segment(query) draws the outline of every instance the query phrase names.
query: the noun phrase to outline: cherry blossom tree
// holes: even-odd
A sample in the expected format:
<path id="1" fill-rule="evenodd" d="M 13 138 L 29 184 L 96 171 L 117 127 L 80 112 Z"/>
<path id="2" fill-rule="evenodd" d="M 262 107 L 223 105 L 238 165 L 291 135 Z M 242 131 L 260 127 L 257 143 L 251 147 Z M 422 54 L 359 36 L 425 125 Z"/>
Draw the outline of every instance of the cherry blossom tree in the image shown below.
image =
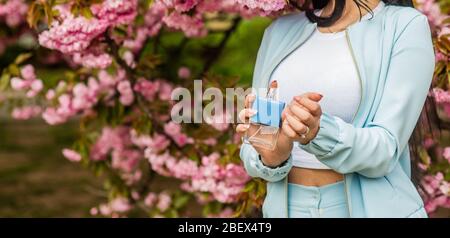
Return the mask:
<path id="1" fill-rule="evenodd" d="M 93 171 L 104 179 L 108 200 L 91 209 L 91 215 L 121 217 L 144 213 L 152 217 L 175 217 L 193 215 L 187 207 L 195 203 L 202 207 L 204 217 L 252 216 L 259 211 L 265 192 L 265 183 L 261 180 L 249 178 L 240 162 L 239 155 L 240 138 L 233 132 L 232 126 L 224 121 L 226 112 L 219 112 L 215 119 L 203 124 L 179 124 L 172 122 L 170 113 L 176 103 L 171 100 L 171 92 L 178 87 L 192 89 L 194 79 L 201 79 L 204 85 L 211 85 L 223 89 L 236 86 L 239 78 L 215 74 L 211 69 L 219 59 L 227 43 L 243 21 L 255 17 L 272 17 L 295 10 L 287 0 L 42 0 L 36 1 L 16 0 L 0 1 L 0 56 L 19 41 L 22 49 L 1 72 L 0 85 L 0 104 L 7 108 L 12 119 L 23 120 L 39 117 L 52 126 L 74 121 L 79 124 L 80 137 L 72 146 L 61 151 L 65 158 Z M 438 207 L 450 207 L 449 189 L 450 147 L 448 137 L 437 137 L 423 129 L 418 147 L 420 156 L 418 164 L 423 174 L 421 190 L 430 213 Z M 429 97 L 436 109 L 439 124 L 446 125 L 450 122 L 450 105 L 448 63 L 450 48 L 447 14 L 449 10 L 447 1 L 419 0 L 415 5 L 429 17 L 435 39 L 437 64 L 433 88 Z M 176 181 L 177 189 L 155 189 L 155 185 L 162 177 Z M 213 43 L 194 47 L 189 43 L 212 36 L 217 36 Z M 39 75 L 44 71 L 50 71 L 57 75 L 57 80 L 47 80 Z M 448 127 L 437 130 L 444 134 Z M 425 124 L 438 124 L 424 120 Z M 183 57 L 188 51 L 189 59 Z"/>

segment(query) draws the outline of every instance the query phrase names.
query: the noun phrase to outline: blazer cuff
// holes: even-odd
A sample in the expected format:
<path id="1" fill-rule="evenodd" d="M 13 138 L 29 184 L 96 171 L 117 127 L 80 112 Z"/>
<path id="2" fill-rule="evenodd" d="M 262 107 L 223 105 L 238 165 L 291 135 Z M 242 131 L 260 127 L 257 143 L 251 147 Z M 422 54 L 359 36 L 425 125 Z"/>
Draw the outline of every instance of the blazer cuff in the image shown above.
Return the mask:
<path id="1" fill-rule="evenodd" d="M 299 143 L 299 147 L 305 151 L 309 153 L 313 154 L 319 159 L 331 153 L 337 144 L 339 140 L 338 141 L 340 131 L 339 126 L 336 121 L 334 117 L 326 113 L 323 113 L 320 120 L 320 127 L 317 136 L 307 144 L 303 145 Z"/>
<path id="2" fill-rule="evenodd" d="M 253 160 L 252 161 L 254 168 L 255 168 L 263 175 L 262 177 L 270 181 L 271 180 L 275 179 L 276 180 L 280 179 L 284 177 L 288 174 L 292 167 L 292 156 L 289 156 L 288 160 L 284 161 L 282 164 L 275 168 L 267 166 L 262 162 L 261 157 L 258 153 L 258 156 Z"/>

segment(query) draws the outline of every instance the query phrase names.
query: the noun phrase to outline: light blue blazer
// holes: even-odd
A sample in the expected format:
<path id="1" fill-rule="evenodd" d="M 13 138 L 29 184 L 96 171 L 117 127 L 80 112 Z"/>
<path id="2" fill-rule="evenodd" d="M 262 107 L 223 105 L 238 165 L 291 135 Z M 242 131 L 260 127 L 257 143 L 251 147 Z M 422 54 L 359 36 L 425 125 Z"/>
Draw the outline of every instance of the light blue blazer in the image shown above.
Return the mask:
<path id="1" fill-rule="evenodd" d="M 421 112 L 432 80 L 434 65 L 434 53 L 429 25 L 426 17 L 414 8 L 385 5 L 371 20 L 359 22 L 348 27 L 346 34 L 360 77 L 362 95 L 359 107 L 352 123 L 347 123 L 337 117 L 322 113 L 319 132 L 316 138 L 306 145 L 301 145 L 302 149 L 313 154 L 323 163 L 334 170 L 345 175 L 345 187 L 351 217 L 426 217 L 423 202 L 411 180 L 411 166 L 408 142 Z M 317 25 L 308 21 L 304 13 L 294 13 L 277 19 L 266 29 L 258 54 L 253 79 L 253 88 L 257 89 L 266 88 L 274 70 L 287 56 L 304 43 L 315 29 Z M 267 194 L 263 207 L 263 217 L 288 217 L 287 198 L 287 180 L 286 176 L 292 167 L 292 157 L 281 167 L 275 169 L 267 167 L 262 163 L 256 150 L 250 145 L 246 144 L 241 146 L 240 156 L 249 175 L 267 180 Z"/>

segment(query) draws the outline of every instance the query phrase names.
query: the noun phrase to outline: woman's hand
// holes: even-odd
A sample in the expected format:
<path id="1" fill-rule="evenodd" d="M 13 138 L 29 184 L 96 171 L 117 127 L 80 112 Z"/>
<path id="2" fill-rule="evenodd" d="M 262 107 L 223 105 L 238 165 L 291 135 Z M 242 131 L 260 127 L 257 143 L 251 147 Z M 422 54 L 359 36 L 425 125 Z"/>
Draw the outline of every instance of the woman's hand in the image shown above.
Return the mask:
<path id="1" fill-rule="evenodd" d="M 283 112 L 283 122 L 282 129 L 284 133 L 291 139 L 305 145 L 315 138 L 319 130 L 320 122 L 320 118 L 322 114 L 321 108 L 318 102 L 322 99 L 323 95 L 316 93 L 306 93 L 299 96 L 294 97 L 294 99 L 286 108 Z"/>
<path id="2" fill-rule="evenodd" d="M 256 128 L 250 124 L 250 117 L 254 116 L 257 113 L 256 110 L 251 109 L 251 106 L 257 97 L 253 94 L 250 94 L 245 97 L 245 101 L 244 108 L 243 110 L 239 112 L 238 116 L 240 125 L 239 123 L 238 126 L 237 124 L 236 131 L 241 137 L 245 135 L 246 132 L 253 133 L 251 132 L 256 132 Z"/>
<path id="3" fill-rule="evenodd" d="M 288 159 L 293 147 L 293 140 L 291 139 L 281 131 L 278 137 L 277 144 L 274 150 L 268 150 L 260 147 L 254 146 L 255 149 L 261 157 L 263 163 L 267 166 L 272 167 L 276 167 L 281 164 Z M 238 124 L 236 128 L 236 132 L 243 136 L 244 136 L 246 132 L 250 134 L 255 134 L 259 127 L 260 126 L 249 123 L 249 118 L 257 113 L 255 110 L 251 109 L 251 106 L 257 97 L 253 94 L 249 94 L 245 99 L 245 108 L 239 114 L 239 119 L 242 124 Z"/>

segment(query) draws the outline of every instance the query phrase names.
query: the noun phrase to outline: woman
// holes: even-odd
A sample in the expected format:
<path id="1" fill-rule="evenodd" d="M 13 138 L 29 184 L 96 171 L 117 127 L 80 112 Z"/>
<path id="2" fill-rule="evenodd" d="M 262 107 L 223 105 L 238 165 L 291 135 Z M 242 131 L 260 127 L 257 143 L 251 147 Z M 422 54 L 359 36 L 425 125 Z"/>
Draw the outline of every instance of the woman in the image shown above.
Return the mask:
<path id="1" fill-rule="evenodd" d="M 434 66 L 434 54 L 429 26 L 426 17 L 412 7 L 410 1 L 350 0 L 312 0 L 315 9 L 280 17 L 266 29 L 258 54 L 253 81 L 253 89 L 267 88 L 276 79 L 280 99 L 288 104 L 283 113 L 282 127 L 275 150 L 271 151 L 244 143 L 241 148 L 241 157 L 249 175 L 267 180 L 267 194 L 263 207 L 263 216 L 268 217 L 427 217 L 422 201 L 410 178 L 410 157 L 408 143 L 423 106 L 432 78 Z M 246 108 L 239 114 L 246 123 L 255 112 L 249 108 L 256 95 L 248 95 L 246 99 Z M 239 124 L 236 130 L 240 133 L 254 133 L 256 127 L 249 124 Z"/>

